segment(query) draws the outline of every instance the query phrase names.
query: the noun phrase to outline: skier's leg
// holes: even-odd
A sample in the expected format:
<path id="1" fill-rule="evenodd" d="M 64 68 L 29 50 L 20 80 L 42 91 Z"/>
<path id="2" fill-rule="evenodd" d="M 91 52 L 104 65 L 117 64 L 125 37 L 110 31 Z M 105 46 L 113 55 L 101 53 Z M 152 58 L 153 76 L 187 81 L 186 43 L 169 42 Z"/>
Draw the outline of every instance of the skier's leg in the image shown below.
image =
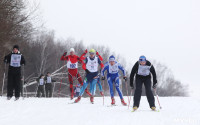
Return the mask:
<path id="1" fill-rule="evenodd" d="M 143 82 L 142 79 L 138 78 L 136 78 L 136 88 L 134 96 L 134 105 L 132 106 L 135 106 L 139 107 L 141 97 L 142 91 L 142 86 Z"/>
<path id="2" fill-rule="evenodd" d="M 120 96 L 120 99 L 123 99 L 123 96 L 121 91 L 119 87 L 119 78 L 118 76 L 115 80 L 115 86 L 119 96 Z"/>
<path id="3" fill-rule="evenodd" d="M 103 91 L 102 84 L 101 86 L 101 81 L 99 79 L 97 83 L 98 84 L 99 90 L 101 93 Z"/>
<path id="4" fill-rule="evenodd" d="M 96 87 L 97 79 L 93 79 L 91 83 L 92 87 L 91 85 L 92 90 L 91 93 L 93 97 L 95 95 Z"/>
<path id="5" fill-rule="evenodd" d="M 41 91 L 42 95 L 42 97 L 45 97 L 45 88 L 43 84 Z"/>
<path id="6" fill-rule="evenodd" d="M 80 91 L 79 96 L 82 96 L 83 95 L 86 88 L 87 88 L 88 84 L 87 80 L 84 80 L 83 86 L 82 86 Z"/>
<path id="7" fill-rule="evenodd" d="M 15 97 L 18 98 L 20 97 L 20 87 L 21 83 L 20 85 L 21 81 L 21 74 L 19 73 L 20 74 L 15 74 L 14 79 L 14 85 L 15 93 Z"/>
<path id="8" fill-rule="evenodd" d="M 51 99 L 52 96 L 53 86 L 51 82 L 49 85 L 49 96 Z"/>
<path id="9" fill-rule="evenodd" d="M 73 83 L 73 76 L 69 73 L 68 72 L 68 77 L 70 85 L 71 98 L 72 99 L 74 94 Z"/>
<path id="10" fill-rule="evenodd" d="M 48 99 L 48 94 L 49 90 L 48 89 L 49 83 L 45 85 L 46 96 Z"/>
<path id="11" fill-rule="evenodd" d="M 83 85 L 83 81 L 81 76 L 78 72 L 76 76 L 78 80 L 81 85 L 82 87 Z M 90 97 L 91 95 L 87 88 L 86 87 L 85 91 Z"/>
<path id="12" fill-rule="evenodd" d="M 37 91 L 37 97 L 40 97 L 40 89 L 41 89 L 39 84 Z"/>
<path id="13" fill-rule="evenodd" d="M 8 73 L 8 77 L 7 90 L 7 97 L 12 97 L 13 95 L 13 86 L 14 80 L 13 82 L 14 78 L 13 80 L 13 74 L 9 72 Z"/>
<path id="14" fill-rule="evenodd" d="M 149 78 L 144 81 L 144 82 L 146 93 L 147 99 L 149 103 L 150 108 L 153 107 L 155 107 L 155 101 L 151 88 L 151 78 Z"/>
<path id="15" fill-rule="evenodd" d="M 113 83 L 113 82 L 111 78 L 112 77 L 108 77 L 108 80 L 107 81 L 109 86 L 111 98 L 114 98 Z"/>

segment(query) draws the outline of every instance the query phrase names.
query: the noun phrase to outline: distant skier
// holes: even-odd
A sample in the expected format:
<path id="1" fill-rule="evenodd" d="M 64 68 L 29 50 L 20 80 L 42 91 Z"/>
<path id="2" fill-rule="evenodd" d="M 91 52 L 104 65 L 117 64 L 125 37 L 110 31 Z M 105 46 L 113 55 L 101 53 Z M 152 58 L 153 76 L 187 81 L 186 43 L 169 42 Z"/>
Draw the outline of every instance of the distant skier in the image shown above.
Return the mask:
<path id="1" fill-rule="evenodd" d="M 80 93 L 81 87 L 81 85 L 79 84 L 77 84 L 74 90 L 74 94 L 75 96 L 73 97 L 78 97 Z"/>
<path id="2" fill-rule="evenodd" d="M 105 71 L 107 71 L 107 81 L 110 89 L 111 101 L 111 105 L 115 105 L 114 93 L 113 88 L 113 82 L 119 95 L 121 100 L 121 103 L 125 106 L 127 105 L 124 100 L 123 97 L 122 93 L 119 87 L 119 71 L 120 69 L 123 73 L 123 79 L 126 80 L 127 80 L 126 73 L 124 69 L 121 65 L 121 64 L 116 61 L 114 56 L 110 56 L 109 58 L 109 62 L 106 63 L 105 66 L 102 71 L 102 80 L 105 80 Z"/>
<path id="3" fill-rule="evenodd" d="M 90 98 L 91 103 L 93 103 L 94 102 L 95 88 L 97 82 L 98 76 L 99 78 L 98 73 L 98 65 L 100 65 L 102 69 L 103 67 L 104 66 L 99 57 L 95 56 L 95 52 L 97 52 L 93 49 L 92 48 L 89 52 L 90 56 L 86 58 L 84 63 L 83 68 L 86 72 L 86 75 L 83 86 L 82 86 L 79 96 L 75 101 L 75 103 L 79 102 L 80 101 L 82 96 L 84 93 L 84 91 L 87 87 L 90 82 L 90 93 L 93 95 Z"/>
<path id="4" fill-rule="evenodd" d="M 37 95 L 36 95 L 38 98 L 41 97 L 41 93 L 43 98 L 44 96 L 45 98 L 45 80 L 44 79 L 45 77 L 42 73 L 39 78 L 35 80 L 38 82 Z"/>
<path id="5" fill-rule="evenodd" d="M 65 52 L 61 58 L 61 60 L 66 60 L 67 62 L 68 73 L 68 77 L 70 85 L 71 99 L 75 98 L 74 97 L 73 82 L 73 77 L 74 77 L 78 80 L 81 85 L 83 85 L 83 81 L 80 74 L 78 72 L 78 62 L 82 63 L 82 59 L 76 55 L 75 56 L 75 52 L 74 48 L 71 48 L 70 51 L 70 55 L 67 55 L 66 57 L 67 52 Z M 91 96 L 90 92 L 87 89 L 85 90 L 88 95 Z M 86 51 L 85 53 L 87 53 Z"/>
<path id="6" fill-rule="evenodd" d="M 151 73 L 153 76 L 153 88 L 155 89 L 157 85 L 157 79 L 155 70 L 153 65 L 147 60 L 145 56 L 140 56 L 139 61 L 136 62 L 132 69 L 130 77 L 130 85 L 133 90 L 134 87 L 133 82 L 135 74 L 136 76 L 136 88 L 134 96 L 134 101 L 133 110 L 137 110 L 139 106 L 141 97 L 143 82 L 145 87 L 146 93 L 146 94 L 150 107 L 152 110 L 156 110 L 155 104 L 155 100 L 151 89 Z"/>
<path id="7" fill-rule="evenodd" d="M 25 65 L 25 61 L 24 56 L 20 53 L 18 44 L 13 46 L 13 51 L 4 58 L 4 62 L 9 64 L 8 75 L 7 93 L 7 100 L 10 100 L 11 99 L 13 95 L 13 91 L 15 91 L 15 100 L 18 100 L 20 96 L 20 92 L 21 78 L 21 66 L 24 65 Z"/>
<path id="8" fill-rule="evenodd" d="M 46 95 L 47 99 L 49 96 L 51 99 L 52 95 L 53 89 L 53 84 L 55 81 L 56 80 L 52 79 L 51 74 L 48 72 L 44 80 L 45 80 L 45 87 Z"/>

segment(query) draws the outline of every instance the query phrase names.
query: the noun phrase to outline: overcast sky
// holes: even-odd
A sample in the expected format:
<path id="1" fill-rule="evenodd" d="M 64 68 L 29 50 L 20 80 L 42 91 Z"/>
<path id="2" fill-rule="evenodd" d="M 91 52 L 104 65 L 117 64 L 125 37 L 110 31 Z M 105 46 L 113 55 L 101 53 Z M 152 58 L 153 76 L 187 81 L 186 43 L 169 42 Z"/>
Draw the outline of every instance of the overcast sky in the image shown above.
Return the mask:
<path id="1" fill-rule="evenodd" d="M 154 59 L 168 66 L 173 72 L 176 78 L 182 82 L 190 85 L 192 96 L 200 96 L 200 81 L 199 83 L 200 75 L 200 20 L 200 0 L 40 0 L 40 11 L 47 28 L 55 30 L 56 36 L 59 38 L 66 38 L 73 37 L 76 41 L 83 40 L 86 45 L 94 44 L 105 45 L 109 46 L 115 52 L 124 56 L 129 64 L 134 64 L 138 59 L 140 55 L 144 55 L 150 60 Z"/>

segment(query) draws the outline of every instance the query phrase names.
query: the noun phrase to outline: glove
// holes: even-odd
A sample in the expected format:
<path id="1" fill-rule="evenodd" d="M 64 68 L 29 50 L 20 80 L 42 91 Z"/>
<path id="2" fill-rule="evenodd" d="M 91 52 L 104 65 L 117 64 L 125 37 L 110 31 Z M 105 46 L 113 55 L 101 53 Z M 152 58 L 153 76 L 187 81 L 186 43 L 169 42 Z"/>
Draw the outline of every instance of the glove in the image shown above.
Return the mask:
<path id="1" fill-rule="evenodd" d="M 90 71 L 87 69 L 84 71 L 88 74 L 90 74 Z"/>
<path id="2" fill-rule="evenodd" d="M 5 65 L 7 62 L 7 60 L 4 60 Z"/>
<path id="3" fill-rule="evenodd" d="M 105 77 L 104 76 L 100 79 L 105 80 Z"/>
<path id="4" fill-rule="evenodd" d="M 153 84 L 153 89 L 156 89 L 157 85 L 157 83 L 155 84 Z"/>
<path id="5" fill-rule="evenodd" d="M 67 54 L 67 52 L 64 52 L 63 56 L 66 56 Z"/>
<path id="6" fill-rule="evenodd" d="M 96 50 L 96 55 L 99 56 L 99 54 Z"/>
<path id="7" fill-rule="evenodd" d="M 86 54 L 88 52 L 87 49 L 83 52 Z"/>
<path id="8" fill-rule="evenodd" d="M 127 81 L 127 77 L 125 76 L 122 78 L 126 81 Z"/>
<path id="9" fill-rule="evenodd" d="M 131 89 L 134 89 L 134 85 L 131 85 Z"/>

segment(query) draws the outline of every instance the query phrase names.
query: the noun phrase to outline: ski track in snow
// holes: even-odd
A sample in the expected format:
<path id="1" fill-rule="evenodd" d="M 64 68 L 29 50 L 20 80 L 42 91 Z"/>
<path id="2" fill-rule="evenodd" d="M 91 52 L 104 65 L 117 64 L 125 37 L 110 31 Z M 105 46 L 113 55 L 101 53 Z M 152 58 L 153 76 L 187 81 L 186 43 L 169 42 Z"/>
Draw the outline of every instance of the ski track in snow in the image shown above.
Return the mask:
<path id="1" fill-rule="evenodd" d="M 0 125 L 56 125 L 112 125 L 148 125 L 146 124 L 153 125 L 200 125 L 200 99 L 196 98 L 188 97 L 159 97 L 162 108 L 160 111 L 158 104 L 156 99 L 156 105 L 160 112 L 154 112 L 150 110 L 146 97 L 142 97 L 139 109 L 135 112 L 131 112 L 133 104 L 133 99 L 131 99 L 131 104 L 128 110 L 128 106 L 122 106 L 119 97 L 115 97 L 117 106 L 110 106 L 111 101 L 109 97 L 105 97 L 105 103 L 103 107 L 103 97 L 96 97 L 94 101 L 95 103 L 91 105 L 89 98 L 82 98 L 80 102 L 76 104 L 67 104 L 73 101 L 68 98 L 31 98 L 26 98 L 23 100 L 14 101 L 14 98 L 8 102 L 5 97 L 0 98 Z M 126 102 L 128 103 L 127 97 L 124 97 Z"/>

